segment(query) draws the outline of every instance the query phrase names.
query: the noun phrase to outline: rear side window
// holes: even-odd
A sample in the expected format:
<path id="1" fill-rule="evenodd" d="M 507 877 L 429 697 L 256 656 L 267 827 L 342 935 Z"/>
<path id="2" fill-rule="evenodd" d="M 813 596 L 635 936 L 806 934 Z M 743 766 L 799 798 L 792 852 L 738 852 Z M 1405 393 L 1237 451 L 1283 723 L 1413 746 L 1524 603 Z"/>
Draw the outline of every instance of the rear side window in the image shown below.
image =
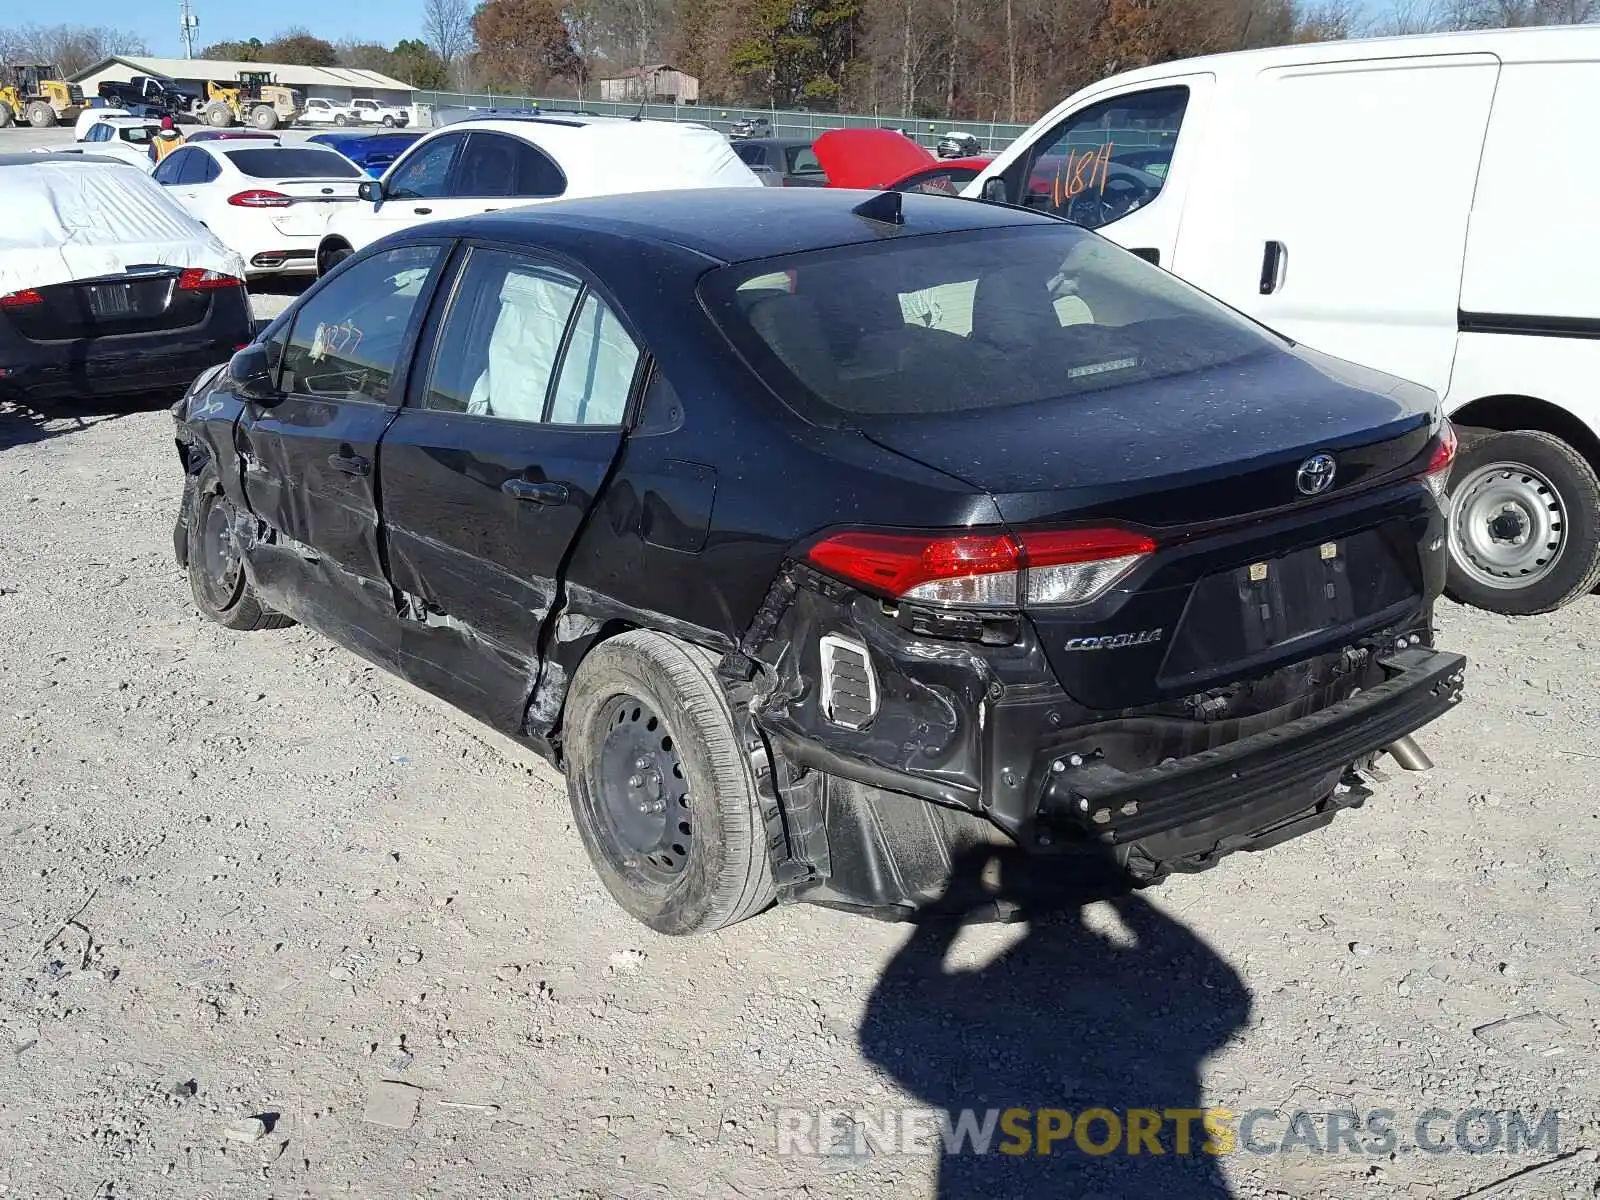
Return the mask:
<path id="1" fill-rule="evenodd" d="M 361 172 L 335 152 L 309 147 L 273 147 L 232 150 L 225 152 L 230 161 L 241 173 L 254 178 L 280 179 L 301 177 L 312 178 L 357 178 Z"/>
<path id="2" fill-rule="evenodd" d="M 557 165 L 538 148 L 521 139 L 493 133 L 472 133 L 456 167 L 451 194 L 463 197 L 483 198 L 518 197 L 533 198 L 559 196 L 566 190 L 566 179 Z"/>
<path id="3" fill-rule="evenodd" d="M 611 310 L 592 293 L 587 294 L 575 320 L 561 369 L 558 385 L 547 420 L 556 425 L 621 425 L 641 353 Z"/>
<path id="4" fill-rule="evenodd" d="M 1132 383 L 1202 371 L 1268 351 L 1278 344 L 1266 332 L 1158 268 L 1078 228 L 1044 224 L 976 233 L 910 237 L 722 268 L 701 287 L 708 308 L 759 373 L 803 414 L 834 424 L 843 416 L 966 412 L 1048 401 Z"/>
<path id="5" fill-rule="evenodd" d="M 118 128 L 117 133 L 121 140 L 140 145 L 148 144 L 155 130 L 149 126 L 129 126 Z"/>
<path id="6" fill-rule="evenodd" d="M 583 285 L 577 279 L 536 261 L 502 251 L 474 249 L 457 285 L 439 338 L 424 404 L 429 409 L 531 422 L 542 420 L 567 326 Z"/>
<path id="7" fill-rule="evenodd" d="M 748 143 L 735 143 L 733 148 L 738 157 L 748 165 L 763 165 L 765 161 L 765 152 L 763 147 Z"/>

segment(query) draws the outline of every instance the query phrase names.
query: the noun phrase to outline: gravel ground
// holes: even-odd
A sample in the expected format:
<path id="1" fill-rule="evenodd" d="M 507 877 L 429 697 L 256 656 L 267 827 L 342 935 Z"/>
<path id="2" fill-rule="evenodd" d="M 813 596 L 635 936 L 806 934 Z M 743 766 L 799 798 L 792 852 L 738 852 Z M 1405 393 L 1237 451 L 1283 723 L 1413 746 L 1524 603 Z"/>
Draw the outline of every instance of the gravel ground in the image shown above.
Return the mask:
<path id="1" fill-rule="evenodd" d="M 1017 1196 L 1462 1197 L 1533 1166 L 1552 1166 L 1491 1195 L 1571 1197 L 1598 1191 L 1595 1062 L 1600 1000 L 1595 901 L 1600 733 L 1591 599 L 1552 617 L 1513 621 L 1442 605 L 1442 641 L 1473 660 L 1468 700 L 1419 739 L 1440 765 L 1428 775 L 1393 774 L 1374 802 L 1312 835 L 1130 899 L 1021 926 L 910 930 L 805 907 L 778 910 L 708 939 L 663 940 L 626 919 L 595 880 L 572 829 L 563 786 L 555 773 L 305 629 L 239 636 L 200 622 L 170 551 L 179 475 L 162 401 L 45 415 L 0 407 L 0 777 L 0 1192 L 31 1197 L 744 1197 Z M 1119 1154 L 940 1158 L 870 1144 L 835 1153 L 778 1153 L 779 1110 L 910 1106 L 1273 1109 L 1256 1143 L 1284 1142 L 1293 1111 L 1394 1110 L 1393 1152 L 1236 1154 L 1183 1166 Z M 1561 1110 L 1556 1141 L 1529 1152 L 1421 1153 L 1408 1145 L 1419 1114 L 1457 1112 Z"/>

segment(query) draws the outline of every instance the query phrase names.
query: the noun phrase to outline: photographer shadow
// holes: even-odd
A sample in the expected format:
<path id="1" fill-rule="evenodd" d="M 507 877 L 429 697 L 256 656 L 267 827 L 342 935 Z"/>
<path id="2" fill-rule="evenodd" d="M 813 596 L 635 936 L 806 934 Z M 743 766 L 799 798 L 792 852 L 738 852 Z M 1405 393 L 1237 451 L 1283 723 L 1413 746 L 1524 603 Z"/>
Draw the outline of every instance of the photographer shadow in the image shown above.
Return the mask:
<path id="1" fill-rule="evenodd" d="M 1232 1196 L 1200 1120 L 1202 1063 L 1248 1022 L 1250 995 L 1236 972 L 1198 936 L 1132 890 L 1116 868 L 1097 859 L 1088 873 L 1063 860 L 1045 861 L 986 847 L 957 861 L 946 896 L 928 909 L 880 978 L 869 1000 L 858 1036 L 863 1053 L 924 1105 L 943 1110 L 958 1124 L 965 1109 L 979 1129 L 991 1110 L 999 1112 L 986 1153 L 944 1148 L 938 1167 L 938 1200 L 985 1200 L 1087 1197 L 1133 1200 Z M 979 969 L 952 969 L 947 960 L 964 921 L 994 917 L 998 912 L 1029 923 L 1026 937 Z M 1139 1120 L 1160 1125 L 1130 1153 L 1129 1110 L 1154 1110 Z M 1079 1114 L 1094 1108 L 1110 1110 L 1120 1126 L 1117 1137 L 1103 1117 L 1087 1122 L 1082 1143 L 1077 1140 Z M 1091 927 L 1085 912 L 1098 900 L 1113 914 L 1122 929 Z M 1049 1124 L 1056 1132 L 1044 1154 L 1037 1134 Z M 1186 1153 L 1178 1125 L 1187 1125 Z"/>

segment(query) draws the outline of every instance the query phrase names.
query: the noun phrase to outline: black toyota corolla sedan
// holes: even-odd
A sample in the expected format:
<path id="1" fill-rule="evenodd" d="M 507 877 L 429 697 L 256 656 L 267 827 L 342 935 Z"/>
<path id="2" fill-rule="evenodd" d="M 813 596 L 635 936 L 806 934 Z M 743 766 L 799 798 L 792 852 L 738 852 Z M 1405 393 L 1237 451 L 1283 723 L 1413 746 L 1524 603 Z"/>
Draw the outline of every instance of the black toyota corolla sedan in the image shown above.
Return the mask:
<path id="1" fill-rule="evenodd" d="M 1027 211 L 919 195 L 749 189 L 581 200 L 415 228 L 374 244 L 322 280 L 174 408 L 186 484 L 175 544 L 203 613 L 236 630 L 300 621 L 544 753 L 565 770 L 577 827 L 605 885 L 630 914 L 668 934 L 714 930 L 779 901 L 803 899 L 889 917 L 913 915 L 945 893 L 952 863 L 989 848 L 1067 873 L 1094 858 L 1145 882 L 1314 829 L 1367 797 L 1384 751 L 1410 770 L 1428 761 L 1409 735 L 1460 699 L 1465 660 L 1432 648 L 1431 611 L 1446 569 L 1440 501 L 1456 441 L 1431 392 L 1294 346 L 1088 231 Z"/>

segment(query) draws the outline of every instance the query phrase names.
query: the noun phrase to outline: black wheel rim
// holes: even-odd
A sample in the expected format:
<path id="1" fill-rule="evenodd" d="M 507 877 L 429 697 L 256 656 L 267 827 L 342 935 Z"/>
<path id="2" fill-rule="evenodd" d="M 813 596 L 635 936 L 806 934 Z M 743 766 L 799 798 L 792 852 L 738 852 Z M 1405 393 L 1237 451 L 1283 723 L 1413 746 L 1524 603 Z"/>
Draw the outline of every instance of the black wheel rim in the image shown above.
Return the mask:
<path id="1" fill-rule="evenodd" d="M 213 496 L 203 498 L 200 519 L 199 565 L 202 587 L 209 603 L 219 612 L 228 610 L 236 601 L 243 582 L 243 570 L 232 528 L 231 515 L 226 506 Z"/>
<path id="2" fill-rule="evenodd" d="M 613 696 L 600 713 L 602 740 L 592 782 L 599 838 L 603 853 L 622 874 L 664 885 L 675 881 L 685 869 L 692 845 L 689 789 L 674 734 L 648 702 L 631 695 Z"/>

